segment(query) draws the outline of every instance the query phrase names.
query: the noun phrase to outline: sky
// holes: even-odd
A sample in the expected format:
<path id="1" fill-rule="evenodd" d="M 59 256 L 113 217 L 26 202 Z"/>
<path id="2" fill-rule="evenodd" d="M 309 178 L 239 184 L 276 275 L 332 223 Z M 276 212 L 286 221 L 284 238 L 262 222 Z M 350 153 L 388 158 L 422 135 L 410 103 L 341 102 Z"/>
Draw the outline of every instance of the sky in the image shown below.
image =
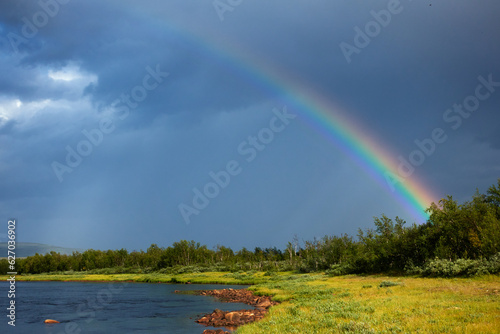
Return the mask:
<path id="1" fill-rule="evenodd" d="M 422 208 L 450 194 L 459 202 L 468 201 L 477 189 L 483 193 L 500 178 L 500 85 L 499 2 L 495 0 L 379 1 L 217 0 L 213 1 L 49 0 L 34 1 L 10 0 L 0 2 L 0 218 L 17 220 L 17 240 L 77 248 L 145 250 L 152 242 L 164 247 L 182 239 L 195 240 L 211 248 L 219 244 L 233 248 L 282 247 L 296 235 L 301 241 L 346 233 L 355 236 L 359 228 L 372 228 L 374 216 L 402 217 L 409 224 L 426 222 Z M 6 240 L 6 223 L 0 239 Z"/>

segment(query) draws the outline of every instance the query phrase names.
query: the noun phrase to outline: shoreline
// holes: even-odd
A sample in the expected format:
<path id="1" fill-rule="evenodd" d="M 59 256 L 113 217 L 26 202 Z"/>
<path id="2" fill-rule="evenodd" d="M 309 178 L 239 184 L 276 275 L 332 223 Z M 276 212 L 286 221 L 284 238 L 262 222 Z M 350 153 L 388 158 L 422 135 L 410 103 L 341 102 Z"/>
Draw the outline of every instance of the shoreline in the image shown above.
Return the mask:
<path id="1" fill-rule="evenodd" d="M 21 275 L 16 275 L 16 281 L 26 281 L 24 282 L 34 281 L 93 282 L 126 282 L 149 283 L 191 284 L 206 284 L 229 285 L 253 285 L 267 282 L 267 277 L 263 277 L 264 273 L 249 274 L 242 277 L 233 273 L 225 272 L 209 272 L 205 273 L 168 274 L 147 273 L 149 274 L 140 273 L 100 274 L 81 273 L 61 274 L 43 274 Z M 10 277 L 6 275 L 0 275 L 0 281 Z"/>
<path id="2" fill-rule="evenodd" d="M 222 302 L 231 303 L 243 303 L 254 307 L 253 311 L 247 309 L 232 311 L 224 311 L 217 309 L 209 313 L 194 321 L 205 326 L 216 327 L 222 327 L 232 331 L 237 329 L 240 326 L 261 320 L 268 312 L 269 308 L 280 303 L 272 300 L 271 296 L 259 296 L 246 288 L 238 289 L 227 288 L 229 289 L 211 290 L 196 290 L 180 291 L 176 290 L 175 293 L 183 294 L 184 293 L 192 293 L 201 296 L 211 296 L 217 298 Z M 230 332 L 220 329 L 215 330 L 205 329 L 202 334 L 230 334 Z"/>

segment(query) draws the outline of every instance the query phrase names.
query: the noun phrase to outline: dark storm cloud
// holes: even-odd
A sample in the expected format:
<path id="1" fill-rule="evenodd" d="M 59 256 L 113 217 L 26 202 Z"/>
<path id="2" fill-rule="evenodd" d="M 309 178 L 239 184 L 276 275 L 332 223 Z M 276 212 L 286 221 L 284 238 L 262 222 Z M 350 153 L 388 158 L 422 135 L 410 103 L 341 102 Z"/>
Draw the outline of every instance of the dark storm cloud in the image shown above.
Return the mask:
<path id="1" fill-rule="evenodd" d="M 92 95 L 95 100 L 108 104 L 132 86 L 144 76 L 144 67 L 160 64 L 162 69 L 171 73 L 174 79 L 157 89 L 161 99 L 150 99 L 141 107 L 146 110 L 145 115 L 194 110 L 208 110 L 216 108 L 230 109 L 246 100 L 250 103 L 260 96 L 253 86 L 241 80 L 238 75 L 229 71 L 211 55 L 172 29 L 158 19 L 148 20 L 131 10 L 124 10 L 122 6 L 113 6 L 92 2 L 69 2 L 47 26 L 40 30 L 36 38 L 43 41 L 41 46 L 21 60 L 24 64 L 48 66 L 60 66 L 70 61 L 79 61 L 83 69 L 99 75 L 99 83 L 92 87 Z M 187 91 L 192 96 L 188 99 L 175 99 Z M 25 8 L 26 13 L 32 12 L 34 8 Z M 164 96 L 172 97 L 165 100 Z"/>
<path id="2" fill-rule="evenodd" d="M 193 110 L 230 109 L 243 101 L 254 102 L 261 97 L 259 89 L 241 79 L 241 73 L 227 69 L 200 46 L 182 38 L 182 24 L 193 29 L 206 29 L 236 45 L 241 44 L 247 50 L 265 51 L 271 61 L 289 72 L 296 72 L 299 79 L 333 92 L 343 101 L 350 101 L 368 114 L 393 113 L 395 109 L 414 108 L 414 121 L 419 121 L 420 108 L 429 108 L 422 100 L 410 106 L 398 102 L 411 100 L 410 90 L 401 83 L 411 81 L 414 86 L 428 88 L 422 92 L 432 98 L 436 85 L 453 86 L 453 92 L 457 90 L 456 83 L 479 74 L 470 67 L 460 66 L 465 59 L 479 55 L 488 61 L 475 62 L 491 73 L 495 49 L 493 12 L 487 6 L 481 7 L 462 3 L 448 13 L 448 19 L 440 18 L 447 7 L 439 6 L 430 9 L 421 5 L 401 1 L 402 13 L 393 16 L 391 23 L 358 55 L 353 55 L 354 62 L 348 66 L 338 46 L 341 41 L 352 42 L 354 25 L 362 27 L 371 19 L 370 10 L 378 11 L 387 8 L 385 2 L 357 6 L 354 12 L 349 6 L 323 2 L 286 6 L 282 1 L 266 5 L 265 10 L 259 2 L 240 7 L 221 24 L 215 17 L 212 6 L 200 6 L 196 4 L 177 6 L 163 6 L 164 15 L 145 19 L 143 13 L 124 5 L 98 4 L 91 2 L 72 2 L 62 7 L 59 14 L 36 36 L 44 41 L 44 46 L 24 61 L 30 63 L 59 64 L 76 59 L 81 60 L 83 68 L 99 75 L 99 83 L 92 91 L 94 98 L 109 103 L 142 77 L 145 66 L 158 63 L 172 74 L 172 80 L 158 89 L 157 98 L 150 99 L 141 107 L 146 109 L 145 115 Z M 32 5 L 14 13 L 27 17 L 38 9 Z M 380 105 L 379 96 L 389 94 L 398 98 Z M 439 59 L 431 55 L 445 45 L 446 49 Z M 174 98 L 187 91 L 192 96 L 188 100 Z M 463 43 L 461 38 L 478 35 L 482 38 L 468 38 L 469 43 Z M 357 102 L 360 92 L 364 95 L 364 104 Z M 370 113 L 369 106 L 377 106 L 379 110 Z M 391 74 L 390 81 L 384 81 L 389 70 Z M 464 21 L 458 28 L 454 21 Z M 279 24 L 276 17 L 277 13 L 281 14 Z M 146 12 L 148 5 L 155 2 L 145 2 Z"/>
<path id="3" fill-rule="evenodd" d="M 500 90 L 494 93 L 455 130 L 443 118 L 445 111 L 474 93 L 480 75 L 499 81 L 498 2 L 441 1 L 430 6 L 425 2 L 400 1 L 401 11 L 348 62 L 339 45 L 343 42 L 354 44 L 355 26 L 362 28 L 375 18 L 371 11 L 387 10 L 389 2 L 331 1 L 246 1 L 225 14 L 222 22 L 210 1 L 70 1 L 58 7 L 58 12 L 15 50 L 7 38 L 11 32 L 22 36 L 25 26 L 42 8 L 38 1 L 9 1 L 0 2 L 0 117 L 0 175 L 2 215 L 19 215 L 27 223 L 25 233 L 35 238 L 46 226 L 62 232 L 38 241 L 61 245 L 61 239 L 81 247 L 122 247 L 124 238 L 137 234 L 138 221 L 146 225 L 145 233 L 126 247 L 145 247 L 152 242 L 163 244 L 187 237 L 212 244 L 221 228 L 228 232 L 226 243 L 234 247 L 256 245 L 264 229 L 270 233 L 267 242 L 274 245 L 275 232 L 286 230 L 277 243 L 302 232 L 304 239 L 328 233 L 352 232 L 381 213 L 405 215 L 393 197 L 368 177 L 365 172 L 298 118 L 261 153 L 201 215 L 188 228 L 183 222 L 176 205 L 192 200 L 192 189 L 206 184 L 209 172 L 220 170 L 230 159 L 245 161 L 237 151 L 238 144 L 268 125 L 271 110 L 287 101 L 260 82 L 230 53 L 241 52 L 267 64 L 319 94 L 346 107 L 345 114 L 368 126 L 393 155 L 407 157 L 416 148 L 414 140 L 427 138 L 434 128 L 444 128 L 448 137 L 414 174 L 434 185 L 439 195 L 457 192 L 465 200 L 472 188 L 493 184 L 498 172 Z M 51 167 L 53 161 L 65 163 L 68 146 L 74 150 L 85 137 L 81 132 L 98 128 L 101 118 L 111 116 L 115 127 L 60 184 Z M 110 111 L 113 102 L 142 83 L 148 67 L 170 73 L 123 121 Z M 249 239 L 237 241 L 236 235 L 243 230 Z M 103 234 L 91 236 L 97 226 Z M 116 241 L 108 238 L 117 232 Z"/>

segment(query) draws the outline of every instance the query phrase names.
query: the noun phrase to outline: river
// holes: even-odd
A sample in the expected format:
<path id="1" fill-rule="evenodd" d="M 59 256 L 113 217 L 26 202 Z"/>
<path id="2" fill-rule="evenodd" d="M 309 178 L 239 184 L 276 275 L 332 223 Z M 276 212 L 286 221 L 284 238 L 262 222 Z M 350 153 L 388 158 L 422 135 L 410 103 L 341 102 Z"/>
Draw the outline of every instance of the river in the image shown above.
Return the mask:
<path id="1" fill-rule="evenodd" d="M 111 333 L 145 333 L 200 334 L 207 328 L 194 322 L 199 316 L 211 312 L 217 308 L 224 310 L 251 309 L 247 304 L 221 303 L 212 297 L 181 294 L 175 294 L 174 290 L 198 290 L 232 288 L 244 288 L 240 286 L 159 284 L 145 283 L 105 283 L 83 282 L 16 282 L 15 303 L 15 328 L 8 324 L 9 302 L 7 295 L 9 288 L 7 282 L 0 282 L 1 323 L 0 333 L 61 334 Z M 45 324 L 44 319 L 52 319 L 62 322 L 58 324 Z"/>

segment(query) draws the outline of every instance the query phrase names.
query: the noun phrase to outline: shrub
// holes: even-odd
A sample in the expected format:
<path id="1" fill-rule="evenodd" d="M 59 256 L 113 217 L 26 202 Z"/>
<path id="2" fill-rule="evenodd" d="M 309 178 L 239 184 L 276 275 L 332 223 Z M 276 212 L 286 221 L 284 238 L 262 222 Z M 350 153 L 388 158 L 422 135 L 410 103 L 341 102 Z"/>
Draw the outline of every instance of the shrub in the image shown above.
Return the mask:
<path id="1" fill-rule="evenodd" d="M 382 281 L 379 286 L 380 288 L 387 287 L 402 285 L 404 284 L 400 282 L 386 281 Z"/>
<path id="2" fill-rule="evenodd" d="M 404 272 L 410 275 L 421 275 L 423 274 L 423 270 L 421 267 L 415 266 L 411 260 L 405 265 L 404 270 Z"/>
<path id="3" fill-rule="evenodd" d="M 500 251 L 490 258 L 491 259 L 487 262 L 486 267 L 487 271 L 491 274 L 496 274 L 500 273 Z"/>
<path id="4" fill-rule="evenodd" d="M 347 264 L 334 264 L 330 266 L 330 269 L 326 270 L 325 274 L 332 277 L 335 276 L 339 276 L 349 274 L 351 271 L 351 267 Z"/>
<path id="5" fill-rule="evenodd" d="M 484 259 L 477 260 L 465 259 L 458 259 L 454 261 L 443 259 L 436 259 L 428 261 L 424 264 L 423 268 L 413 266 L 405 268 L 405 271 L 410 274 L 420 274 L 424 276 L 437 277 L 457 277 L 461 276 L 466 277 L 476 276 L 488 274 L 495 274 L 500 273 L 500 253 L 497 253 L 488 260 Z"/>

